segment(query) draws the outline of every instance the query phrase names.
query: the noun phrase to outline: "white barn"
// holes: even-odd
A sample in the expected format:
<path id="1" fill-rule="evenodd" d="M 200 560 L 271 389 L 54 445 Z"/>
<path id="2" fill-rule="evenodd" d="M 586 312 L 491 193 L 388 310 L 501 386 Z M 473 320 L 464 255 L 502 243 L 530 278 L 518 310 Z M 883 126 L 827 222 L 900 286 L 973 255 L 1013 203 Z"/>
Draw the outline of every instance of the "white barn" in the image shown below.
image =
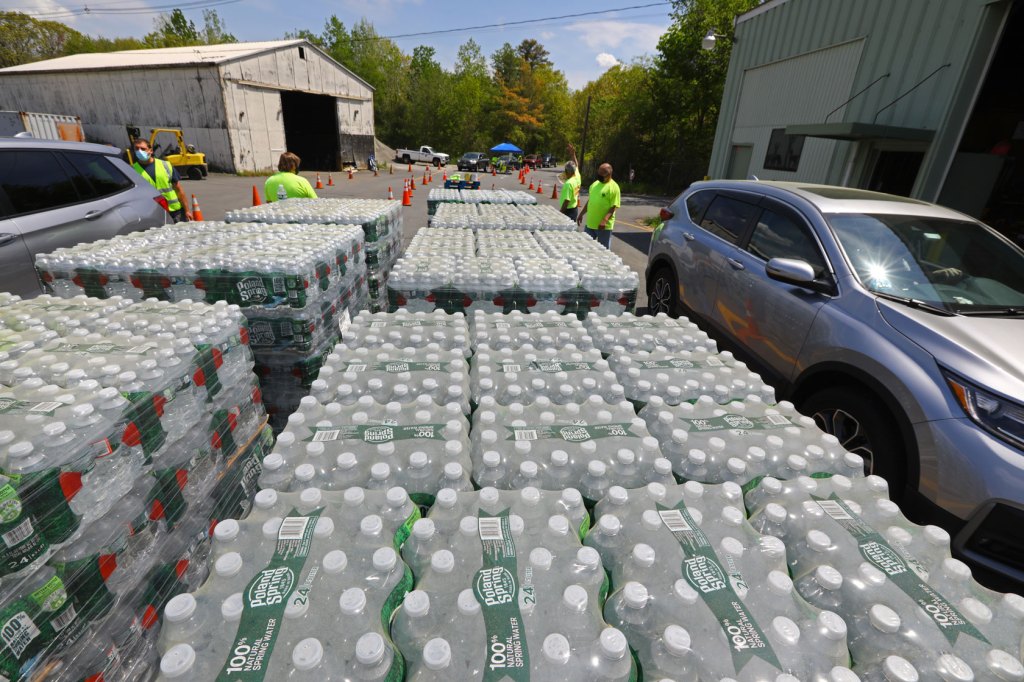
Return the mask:
<path id="1" fill-rule="evenodd" d="M 182 128 L 186 142 L 205 152 L 211 169 L 232 172 L 256 172 L 275 168 L 281 151 L 297 152 L 308 170 L 338 170 L 343 162 L 364 161 L 374 148 L 373 87 L 304 39 L 75 55 L 0 69 L 0 110 L 35 111 L 79 115 L 88 140 L 124 147 L 128 144 L 127 126 L 137 127 L 145 138 L 153 128 Z"/>

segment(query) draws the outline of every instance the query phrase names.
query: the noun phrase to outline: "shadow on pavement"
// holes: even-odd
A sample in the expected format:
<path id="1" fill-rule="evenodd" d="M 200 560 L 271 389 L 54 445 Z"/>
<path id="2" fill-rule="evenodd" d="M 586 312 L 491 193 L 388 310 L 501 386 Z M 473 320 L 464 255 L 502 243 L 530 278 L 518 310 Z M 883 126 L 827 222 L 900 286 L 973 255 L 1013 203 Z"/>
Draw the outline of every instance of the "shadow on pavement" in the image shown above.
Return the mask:
<path id="1" fill-rule="evenodd" d="M 628 232 L 616 230 L 614 234 L 614 238 L 624 242 L 644 254 L 648 254 L 652 235 L 650 232 Z"/>

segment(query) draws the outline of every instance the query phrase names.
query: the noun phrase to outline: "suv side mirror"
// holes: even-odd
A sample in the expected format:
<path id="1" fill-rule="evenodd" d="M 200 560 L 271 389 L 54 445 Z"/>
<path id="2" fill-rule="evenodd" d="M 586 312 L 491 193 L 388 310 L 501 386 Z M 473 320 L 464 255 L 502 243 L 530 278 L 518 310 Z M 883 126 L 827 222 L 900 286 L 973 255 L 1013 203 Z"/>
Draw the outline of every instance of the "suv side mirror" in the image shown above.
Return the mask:
<path id="1" fill-rule="evenodd" d="M 771 258 L 765 266 L 767 276 L 774 280 L 824 293 L 832 292 L 832 287 L 829 283 L 817 279 L 813 267 L 803 259 L 789 258 Z"/>

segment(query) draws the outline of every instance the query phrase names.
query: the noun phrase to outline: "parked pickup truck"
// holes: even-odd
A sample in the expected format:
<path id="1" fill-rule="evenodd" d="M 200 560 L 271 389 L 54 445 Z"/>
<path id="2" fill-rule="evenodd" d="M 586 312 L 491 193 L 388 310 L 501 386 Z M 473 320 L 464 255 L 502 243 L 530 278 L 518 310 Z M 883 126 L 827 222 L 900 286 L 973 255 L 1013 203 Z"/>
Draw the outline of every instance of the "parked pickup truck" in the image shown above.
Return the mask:
<path id="1" fill-rule="evenodd" d="M 447 165 L 449 161 L 449 155 L 444 153 L 436 152 L 429 146 L 421 146 L 419 150 L 403 149 L 396 150 L 396 159 L 403 163 L 427 163 L 439 167 Z"/>

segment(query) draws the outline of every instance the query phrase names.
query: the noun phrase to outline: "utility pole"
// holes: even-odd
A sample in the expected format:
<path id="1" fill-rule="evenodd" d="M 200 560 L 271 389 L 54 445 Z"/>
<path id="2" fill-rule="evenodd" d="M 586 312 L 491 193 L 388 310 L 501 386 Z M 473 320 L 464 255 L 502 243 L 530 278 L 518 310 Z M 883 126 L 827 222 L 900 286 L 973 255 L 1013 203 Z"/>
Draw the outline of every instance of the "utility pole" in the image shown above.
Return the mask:
<path id="1" fill-rule="evenodd" d="M 583 169 L 585 162 L 585 156 L 587 135 L 589 123 L 589 114 L 591 103 L 591 96 L 588 96 L 585 114 L 584 126 L 582 138 L 581 151 L 579 158 L 580 164 L 580 171 L 581 177 L 584 176 Z"/>

